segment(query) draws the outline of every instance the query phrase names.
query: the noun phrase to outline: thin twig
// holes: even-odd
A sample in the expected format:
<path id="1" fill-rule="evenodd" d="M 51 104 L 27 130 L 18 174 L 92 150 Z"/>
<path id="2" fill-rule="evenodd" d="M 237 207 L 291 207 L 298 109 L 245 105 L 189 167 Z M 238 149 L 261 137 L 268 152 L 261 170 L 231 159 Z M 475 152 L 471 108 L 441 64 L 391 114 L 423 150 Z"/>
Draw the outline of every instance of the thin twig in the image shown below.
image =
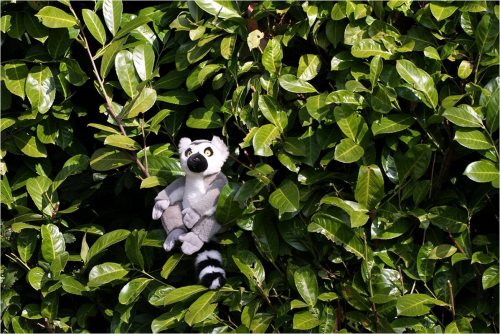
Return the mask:
<path id="1" fill-rule="evenodd" d="M 450 281 L 451 280 L 447 280 L 448 287 L 450 291 L 450 298 L 451 308 L 453 319 L 455 319 L 455 305 L 454 300 L 453 287 Z"/>

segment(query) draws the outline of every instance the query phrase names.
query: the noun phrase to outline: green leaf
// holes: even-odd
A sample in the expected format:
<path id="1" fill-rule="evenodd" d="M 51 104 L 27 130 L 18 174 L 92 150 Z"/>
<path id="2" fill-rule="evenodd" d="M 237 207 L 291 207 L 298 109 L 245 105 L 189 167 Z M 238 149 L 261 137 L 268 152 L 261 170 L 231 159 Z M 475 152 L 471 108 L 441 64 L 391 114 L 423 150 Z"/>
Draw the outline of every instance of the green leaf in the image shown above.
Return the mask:
<path id="1" fill-rule="evenodd" d="M 240 271 L 242 273 L 246 276 L 249 281 L 251 285 L 261 286 L 265 279 L 265 271 L 263 266 L 259 259 L 251 252 L 246 250 L 240 250 L 235 255 L 231 255 L 233 260 Z"/>
<path id="2" fill-rule="evenodd" d="M 339 161 L 343 163 L 350 163 L 355 162 L 362 158 L 364 154 L 364 149 L 359 145 L 355 143 L 351 138 L 345 138 L 340 141 L 340 143 L 336 145 L 335 150 L 335 154 L 334 156 L 335 160 Z"/>
<path id="3" fill-rule="evenodd" d="M 117 243 L 126 239 L 130 233 L 130 231 L 122 229 L 119 229 L 112 231 L 103 235 L 97 239 L 88 251 L 86 258 L 83 262 L 87 263 L 94 257 L 107 249 L 111 246 Z"/>
<path id="4" fill-rule="evenodd" d="M 153 48 L 148 44 L 140 44 L 135 47 L 133 51 L 133 60 L 135 68 L 141 80 L 146 80 L 151 78 L 155 61 L 155 54 Z"/>
<path id="5" fill-rule="evenodd" d="M 124 152 L 115 149 L 109 148 L 101 148 L 96 150 L 91 157 L 90 164 L 91 168 L 97 171 L 106 171 L 118 168 L 125 165 L 130 164 L 132 161 L 130 156 Z"/>
<path id="6" fill-rule="evenodd" d="M 51 262 L 60 254 L 65 251 L 65 243 L 63 235 L 59 230 L 57 226 L 53 224 L 49 224 L 41 226 L 41 236 L 42 240 L 41 247 L 42 256 L 46 261 Z"/>
<path id="7" fill-rule="evenodd" d="M 492 47 L 496 40 L 498 35 L 498 21 L 492 18 L 490 14 L 487 14 L 482 16 L 481 20 L 477 26 L 474 33 L 476 42 L 477 48 L 480 54 L 487 52 Z"/>
<path id="8" fill-rule="evenodd" d="M 474 150 L 485 150 L 493 148 L 493 145 L 485 134 L 479 130 L 465 129 L 457 129 L 455 133 L 454 139 L 460 144 L 465 147 Z"/>
<path id="9" fill-rule="evenodd" d="M 228 60 L 232 58 L 231 57 L 234 51 L 236 43 L 237 37 L 236 35 L 229 35 L 231 36 L 227 36 L 222 39 L 220 48 L 220 52 L 224 59 Z M 262 61 L 265 67 L 264 60 L 264 55 Z"/>
<path id="10" fill-rule="evenodd" d="M 27 279 L 29 283 L 35 290 L 39 290 L 41 289 L 42 281 L 45 275 L 45 271 L 41 268 L 39 267 L 35 267 L 31 269 L 30 269 L 27 275 Z"/>
<path id="11" fill-rule="evenodd" d="M 117 40 L 121 38 L 134 31 L 134 30 L 138 32 L 139 37 L 138 39 L 145 41 L 150 44 L 152 44 L 155 36 L 151 36 L 152 32 L 150 33 L 146 24 L 152 21 L 152 19 L 149 15 L 143 16 L 141 15 L 131 20 L 125 24 L 123 26 L 114 37 L 114 40 Z"/>
<path id="12" fill-rule="evenodd" d="M 396 69 L 399 75 L 416 90 L 422 94 L 423 102 L 428 106 L 434 109 L 436 109 L 438 102 L 438 94 L 434 82 L 432 78 L 428 73 L 421 69 L 415 66 L 411 61 L 402 59 L 404 60 L 396 60 Z"/>
<path id="13" fill-rule="evenodd" d="M 374 56 L 379 56 L 386 60 L 390 60 L 393 56 L 392 52 L 386 49 L 383 44 L 381 44 L 376 41 L 372 39 L 362 39 L 356 42 L 355 42 L 351 49 L 351 53 L 353 57 L 360 58 L 366 58 Z"/>
<path id="14" fill-rule="evenodd" d="M 398 316 L 407 316 L 412 317 L 421 316 L 429 313 L 432 305 L 438 305 L 442 306 L 446 305 L 446 304 L 425 294 L 407 294 L 399 297 L 396 303 L 396 308 Z"/>
<path id="15" fill-rule="evenodd" d="M 121 50 L 124 43 L 125 43 L 125 39 L 121 39 L 119 40 L 113 41 L 105 50 L 102 57 L 100 69 L 100 74 L 103 80 L 104 80 L 109 73 L 115 62 L 115 57 L 117 53 Z"/>
<path id="16" fill-rule="evenodd" d="M 137 94 L 137 87 L 139 82 L 138 77 L 135 70 L 133 58 L 133 55 L 130 51 L 124 50 L 117 52 L 115 59 L 115 68 L 117 76 L 121 86 L 128 96 L 133 97 Z"/>
<path id="17" fill-rule="evenodd" d="M 50 28 L 69 28 L 77 25 L 77 21 L 74 16 L 71 15 L 58 8 L 51 6 L 44 6 L 35 16 L 41 20 L 43 25 Z"/>
<path id="18" fill-rule="evenodd" d="M 486 160 L 479 160 L 481 161 L 476 161 L 469 164 L 466 168 L 464 174 L 472 180 L 481 183 L 494 181 L 499 179 L 500 175 L 499 173 L 498 166 L 490 161 Z"/>
<path id="19" fill-rule="evenodd" d="M 123 5 L 121 0 L 104 0 L 102 6 L 104 20 L 107 27 L 113 36 L 115 36 L 120 26 L 121 20 L 122 19 Z"/>
<path id="20" fill-rule="evenodd" d="M 470 62 L 466 60 L 462 60 L 459 66 L 458 70 L 458 74 L 459 78 L 464 79 L 468 78 L 472 73 L 474 69 L 474 65 Z"/>
<path id="21" fill-rule="evenodd" d="M 315 272 L 309 267 L 303 267 L 294 272 L 294 279 L 295 285 L 298 291 L 302 298 L 309 306 L 314 307 L 317 301 L 319 291 L 318 284 Z"/>
<path id="22" fill-rule="evenodd" d="M 87 289 L 84 285 L 74 278 L 70 276 L 67 276 L 62 279 L 61 280 L 63 290 L 68 293 L 76 295 L 83 295 L 83 292 L 88 290 Z"/>
<path id="23" fill-rule="evenodd" d="M 457 248 L 451 245 L 446 244 L 442 244 L 437 246 L 432 249 L 430 253 L 428 258 L 433 260 L 446 258 L 452 256 L 457 250 Z"/>
<path id="24" fill-rule="evenodd" d="M 25 90 L 28 98 L 33 109 L 41 113 L 46 113 L 50 108 L 54 102 L 56 89 L 55 82 L 51 71 L 48 66 L 41 65 L 37 65 L 30 70 L 27 76 Z"/>
<path id="25" fill-rule="evenodd" d="M 28 229 L 23 229 L 17 238 L 17 249 L 20 257 L 24 262 L 28 262 L 31 258 L 36 250 L 38 233 L 36 230 Z"/>
<path id="26" fill-rule="evenodd" d="M 457 9 L 457 7 L 452 5 L 446 4 L 448 3 L 432 2 L 434 3 L 430 3 L 430 10 L 432 14 L 436 19 L 438 21 L 440 21 L 450 17 Z"/>
<path id="27" fill-rule="evenodd" d="M 354 234 L 353 230 L 335 215 L 324 212 L 319 212 L 312 217 L 312 223 L 308 225 L 308 232 L 320 233 L 330 240 L 345 247 L 345 249 L 360 258 L 364 258 L 364 245 L 360 238 Z"/>
<path id="28" fill-rule="evenodd" d="M 21 152 L 30 157 L 39 158 L 43 158 L 47 157 L 47 152 L 46 148 L 36 137 L 29 134 L 28 132 L 22 131 L 14 135 L 14 141 L 16 145 L 21 151 Z"/>
<path id="29" fill-rule="evenodd" d="M 303 80 L 302 80 L 291 74 L 284 74 L 279 77 L 279 83 L 282 88 L 292 93 L 318 93 L 316 89 L 309 83 Z"/>
<path id="30" fill-rule="evenodd" d="M 276 139 L 280 137 L 280 131 L 275 125 L 271 124 L 267 124 L 258 128 L 252 140 L 253 147 L 256 155 L 263 156 L 269 156 L 273 155 L 273 150 L 272 152 L 271 146 Z"/>
<path id="31" fill-rule="evenodd" d="M 88 284 L 89 287 L 98 287 L 103 285 L 120 279 L 126 276 L 128 272 L 121 264 L 110 262 L 106 262 L 95 266 L 91 269 L 89 273 Z"/>
<path id="32" fill-rule="evenodd" d="M 128 305 L 135 301 L 139 296 L 145 289 L 152 280 L 148 278 L 135 278 L 129 282 L 121 289 L 119 293 L 118 300 L 121 304 Z"/>
<path id="33" fill-rule="evenodd" d="M 210 129 L 223 127 L 224 125 L 223 121 L 220 115 L 213 106 L 208 109 L 204 108 L 197 108 L 190 113 L 188 118 L 186 122 L 186 125 L 191 128 L 200 129 Z"/>
<path id="34" fill-rule="evenodd" d="M 179 89 L 175 90 L 171 90 L 157 95 L 157 100 L 160 101 L 177 105 L 188 105 L 192 103 L 197 101 L 197 98 L 195 94 L 184 89 Z"/>
<path id="35" fill-rule="evenodd" d="M 289 180 L 284 180 L 281 184 L 275 191 L 273 191 L 269 197 L 269 203 L 275 208 L 279 210 L 279 216 L 286 212 L 296 212 L 299 208 L 299 201 L 300 197 L 299 190 L 294 182 Z"/>
<path id="36" fill-rule="evenodd" d="M 429 210 L 428 218 L 433 225 L 435 225 L 445 231 L 451 233 L 459 233 L 464 231 L 467 227 L 467 212 L 461 209 L 449 206 L 437 206 L 439 207 L 434 207 Z"/>
<path id="37" fill-rule="evenodd" d="M 141 147 L 137 142 L 130 138 L 120 134 L 114 134 L 107 136 L 104 142 L 105 145 L 108 145 L 128 150 L 137 150 L 141 149 Z"/>
<path id="38" fill-rule="evenodd" d="M 68 159 L 64 164 L 52 183 L 52 193 L 70 176 L 78 174 L 86 170 L 89 164 L 89 159 L 86 155 L 78 154 Z"/>
<path id="39" fill-rule="evenodd" d="M 164 313 L 158 317 L 154 319 L 151 323 L 151 331 L 154 333 L 158 333 L 164 331 L 177 325 L 184 315 L 186 310 L 177 311 L 179 310 L 175 310 Z"/>
<path id="40" fill-rule="evenodd" d="M 302 330 L 310 330 L 316 327 L 320 324 L 320 320 L 316 317 L 309 311 L 303 311 L 298 313 L 294 314 L 293 321 L 293 329 Z"/>
<path id="41" fill-rule="evenodd" d="M 458 107 L 452 107 L 448 108 L 443 112 L 443 116 L 451 122 L 459 126 L 466 127 L 482 127 L 482 121 L 480 116 L 475 112 L 473 108 L 467 105 L 461 105 Z"/>
<path id="42" fill-rule="evenodd" d="M 372 88 L 373 89 L 376 85 L 383 68 L 383 62 L 382 58 L 378 55 L 373 57 L 370 63 L 370 80 Z"/>
<path id="43" fill-rule="evenodd" d="M 189 326 L 192 326 L 203 321 L 211 315 L 217 307 L 217 303 L 213 303 L 214 300 L 217 293 L 216 291 L 209 291 L 204 294 L 197 299 L 188 309 L 185 315 L 184 319 Z"/>
<path id="44" fill-rule="evenodd" d="M 140 187 L 141 189 L 152 188 L 159 186 L 163 186 L 167 185 L 167 181 L 164 179 L 160 177 L 156 176 L 151 176 L 142 180 L 141 183 Z"/>
<path id="45" fill-rule="evenodd" d="M 271 74 L 277 74 L 281 67 L 283 57 L 283 53 L 280 42 L 276 39 L 272 38 L 274 39 L 269 40 L 263 53 L 262 58 L 262 63 L 267 71 Z"/>
<path id="46" fill-rule="evenodd" d="M 7 88 L 11 93 L 20 97 L 24 100 L 25 96 L 25 85 L 29 70 L 25 63 L 9 63 L 5 65 L 3 70 L 4 72 L 4 81 Z"/>
<path id="47" fill-rule="evenodd" d="M 404 114 L 395 114 L 391 113 L 384 116 L 379 121 L 375 121 L 372 125 L 371 129 L 374 136 L 382 134 L 393 133 L 399 132 L 409 127 L 413 124 L 415 120 L 412 116 Z"/>
<path id="48" fill-rule="evenodd" d="M 368 208 L 375 208 L 380 202 L 384 195 L 384 180 L 381 171 L 379 167 L 375 165 L 368 166 L 362 166 L 360 167 L 354 195 L 356 200 L 356 201 Z"/>
<path id="49" fill-rule="evenodd" d="M 50 188 L 52 181 L 48 177 L 41 175 L 40 176 L 29 178 L 26 183 L 26 188 L 30 196 L 37 208 L 42 212 L 47 205 L 47 200 L 50 199 L 50 194 L 47 193 Z"/>
<path id="50" fill-rule="evenodd" d="M 203 10 L 208 13 L 216 17 L 223 19 L 238 18 L 242 18 L 238 11 L 237 6 L 233 1 L 215 0 L 195 0 L 196 4 Z"/>
<path id="51" fill-rule="evenodd" d="M 318 75 L 321 67 L 321 61 L 318 55 L 310 54 L 305 54 L 299 58 L 299 63 L 297 71 L 297 76 L 299 80 L 307 81 L 311 80 Z"/>
<path id="52" fill-rule="evenodd" d="M 473 329 L 470 323 L 470 320 L 464 317 L 461 317 L 456 320 L 451 322 L 445 328 L 444 333 L 473 333 Z"/>
<path id="53" fill-rule="evenodd" d="M 165 279 L 166 280 L 178 264 L 184 255 L 181 253 L 175 253 L 170 256 L 162 267 L 162 269 L 160 273 L 161 277 Z"/>
<path id="54" fill-rule="evenodd" d="M 203 286 L 199 285 L 190 285 L 192 286 L 187 286 L 171 290 L 160 299 L 159 298 L 158 302 L 155 304 L 164 306 L 169 305 L 186 300 L 202 292 L 207 290 L 207 288 Z"/>
<path id="55" fill-rule="evenodd" d="M 488 289 L 495 286 L 499 284 L 499 266 L 497 265 L 492 265 L 484 271 L 482 278 L 482 285 L 484 290 Z"/>
<path id="56" fill-rule="evenodd" d="M 363 226 L 367 222 L 369 218 L 368 214 L 368 210 L 362 205 L 356 202 L 345 200 L 341 200 L 343 199 L 336 197 L 326 196 L 321 199 L 320 204 L 326 204 L 335 206 L 340 208 L 348 214 L 350 218 L 350 226 L 354 228 L 354 227 L 358 227 Z"/>
<path id="57" fill-rule="evenodd" d="M 363 117 L 357 113 L 353 111 L 351 107 L 336 107 L 334 111 L 334 115 L 336 123 L 344 134 L 346 136 L 352 140 L 356 143 L 361 143 L 365 137 L 368 131 L 368 127 Z"/>
<path id="58" fill-rule="evenodd" d="M 104 26 L 101 21 L 98 15 L 93 11 L 89 9 L 82 9 L 82 16 L 85 24 L 88 29 L 94 38 L 103 46 L 106 42 L 106 34 Z"/>
<path id="59" fill-rule="evenodd" d="M 252 229 L 258 250 L 270 261 L 273 262 L 277 259 L 279 251 L 279 236 L 277 231 L 274 225 L 269 225 L 268 219 L 267 215 L 263 214 L 258 214 L 255 218 Z"/>
<path id="60" fill-rule="evenodd" d="M 280 133 L 283 133 L 285 128 L 288 123 L 288 118 L 286 112 L 282 111 L 277 102 L 272 96 L 266 95 L 260 95 L 258 99 L 258 105 L 260 109 L 265 118 L 277 127 L 280 131 Z"/>
<path id="61" fill-rule="evenodd" d="M 153 89 L 148 87 L 144 87 L 131 103 L 133 104 L 129 107 L 126 104 L 125 108 L 129 110 L 123 117 L 127 119 L 136 117 L 140 114 L 144 113 L 153 107 L 156 101 L 157 97 L 156 91 Z"/>

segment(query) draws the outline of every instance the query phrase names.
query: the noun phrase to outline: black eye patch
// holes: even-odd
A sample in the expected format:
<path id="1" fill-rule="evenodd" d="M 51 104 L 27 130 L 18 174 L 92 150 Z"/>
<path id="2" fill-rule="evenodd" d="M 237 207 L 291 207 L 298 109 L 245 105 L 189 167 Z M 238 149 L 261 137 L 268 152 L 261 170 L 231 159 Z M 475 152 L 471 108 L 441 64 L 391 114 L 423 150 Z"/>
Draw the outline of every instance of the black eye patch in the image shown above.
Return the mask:
<path id="1" fill-rule="evenodd" d="M 213 155 L 213 151 L 210 147 L 206 147 L 208 148 L 205 148 L 204 153 L 205 156 L 209 157 Z"/>
<path id="2" fill-rule="evenodd" d="M 192 152 L 191 148 L 189 148 L 184 152 L 186 153 L 184 153 L 186 157 L 189 157 L 192 153 Z"/>

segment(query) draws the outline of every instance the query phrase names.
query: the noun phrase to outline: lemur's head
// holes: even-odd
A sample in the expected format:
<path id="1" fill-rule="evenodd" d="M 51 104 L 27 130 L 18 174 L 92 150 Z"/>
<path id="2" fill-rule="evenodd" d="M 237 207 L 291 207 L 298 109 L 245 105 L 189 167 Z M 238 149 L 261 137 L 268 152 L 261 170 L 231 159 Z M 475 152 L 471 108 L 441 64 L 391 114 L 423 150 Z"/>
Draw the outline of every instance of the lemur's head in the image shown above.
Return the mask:
<path id="1" fill-rule="evenodd" d="M 214 135 L 211 141 L 205 140 L 198 140 L 192 141 L 188 138 L 181 138 L 179 145 L 179 150 L 181 166 L 186 173 L 191 174 L 200 174 L 204 176 L 218 173 L 221 169 L 229 154 L 228 148 L 220 138 Z"/>

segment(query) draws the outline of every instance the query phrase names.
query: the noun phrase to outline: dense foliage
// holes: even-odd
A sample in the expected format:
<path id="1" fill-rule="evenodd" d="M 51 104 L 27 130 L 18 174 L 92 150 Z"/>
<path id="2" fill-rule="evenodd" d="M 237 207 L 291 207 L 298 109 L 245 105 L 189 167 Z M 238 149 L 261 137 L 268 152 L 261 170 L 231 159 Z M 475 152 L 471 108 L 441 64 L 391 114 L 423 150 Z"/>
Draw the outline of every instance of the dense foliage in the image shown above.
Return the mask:
<path id="1" fill-rule="evenodd" d="M 142 332 L 175 331 L 298 332 L 370 331 L 381 332 L 498 332 L 498 321 L 498 160 L 499 84 L 498 27 L 499 7 L 496 1 L 434 2 L 403 0 L 356 2 L 257 2 L 198 0 L 191 2 L 60 1 L 1 2 L 2 61 L 1 72 L 1 187 L 2 221 L 1 311 L 3 332 Z M 175 150 L 181 136 L 210 139 L 212 135 L 222 136 L 232 152 L 224 170 L 230 181 L 219 199 L 217 216 L 226 229 L 220 236 L 228 277 L 227 286 L 212 292 L 195 283 L 191 259 L 176 252 L 167 254 L 161 247 L 165 235 L 159 222 L 150 220 L 155 193 L 181 174 Z"/>

